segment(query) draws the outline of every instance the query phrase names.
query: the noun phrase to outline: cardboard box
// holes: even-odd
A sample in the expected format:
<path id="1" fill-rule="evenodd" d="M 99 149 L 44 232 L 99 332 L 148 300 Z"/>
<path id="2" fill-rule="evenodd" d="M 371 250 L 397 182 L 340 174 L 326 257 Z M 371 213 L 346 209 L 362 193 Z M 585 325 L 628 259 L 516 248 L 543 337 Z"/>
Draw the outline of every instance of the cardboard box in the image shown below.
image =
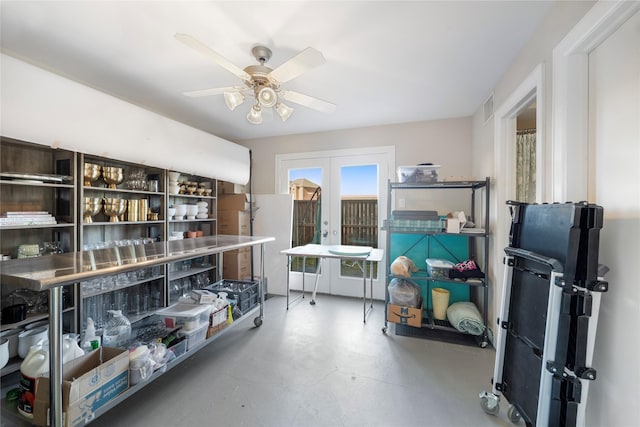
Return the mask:
<path id="1" fill-rule="evenodd" d="M 206 338 L 208 339 L 214 336 L 223 330 L 228 326 L 228 324 L 225 320 L 225 322 L 219 324 L 215 326 L 210 326 L 207 331 L 207 335 Z"/>
<path id="2" fill-rule="evenodd" d="M 205 289 L 197 289 L 191 291 L 191 298 L 199 304 L 209 304 L 214 302 L 217 298 L 216 294 Z"/>
<path id="3" fill-rule="evenodd" d="M 63 426 L 68 427 L 82 425 L 91 420 L 95 411 L 124 391 L 129 388 L 129 351 L 117 348 L 101 347 L 92 352 L 66 363 L 63 367 L 62 403 L 63 409 Z M 37 379 L 33 416 L 33 424 L 41 426 L 48 426 L 49 400 L 49 377 L 41 377 Z"/>
<path id="4" fill-rule="evenodd" d="M 422 306 L 419 308 L 406 307 L 390 304 L 389 303 L 387 317 L 389 322 L 401 324 L 419 328 L 422 326 L 422 313 L 423 311 Z"/>
<path id="5" fill-rule="evenodd" d="M 246 185 L 235 184 L 230 182 L 222 181 L 218 181 L 218 195 L 225 194 L 241 194 L 246 193 Z"/>
<path id="6" fill-rule="evenodd" d="M 446 223 L 446 232 L 449 233 L 459 234 L 461 226 L 460 221 L 456 218 L 447 218 Z"/>
<path id="7" fill-rule="evenodd" d="M 218 223 L 218 234 L 229 235 L 239 235 L 250 236 L 250 215 L 249 211 L 219 210 L 217 219 Z"/>
<path id="8" fill-rule="evenodd" d="M 223 210 L 240 211 L 250 210 L 250 195 L 246 194 L 227 194 L 218 196 L 217 205 L 218 212 L 219 211 Z"/>
<path id="9" fill-rule="evenodd" d="M 225 252 L 224 255 L 223 262 L 222 277 L 226 279 L 242 279 L 250 276 L 251 274 L 250 266 L 251 268 L 251 255 L 250 251 L 243 251 L 241 252 Z"/>

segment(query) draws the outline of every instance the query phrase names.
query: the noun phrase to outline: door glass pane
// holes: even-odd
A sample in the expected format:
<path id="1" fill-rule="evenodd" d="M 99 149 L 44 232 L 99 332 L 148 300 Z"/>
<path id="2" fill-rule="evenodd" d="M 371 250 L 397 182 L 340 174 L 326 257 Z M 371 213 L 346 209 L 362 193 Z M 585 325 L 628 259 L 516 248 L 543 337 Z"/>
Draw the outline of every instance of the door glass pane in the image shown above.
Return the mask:
<path id="1" fill-rule="evenodd" d="M 341 227 L 340 244 L 345 245 L 378 247 L 378 168 L 376 164 L 371 165 L 344 166 L 340 167 L 340 199 L 341 213 L 340 217 Z M 362 263 L 350 261 L 341 261 L 341 275 L 351 277 L 362 277 Z M 377 277 L 377 262 L 374 268 L 374 277 Z"/>
<path id="2" fill-rule="evenodd" d="M 292 239 L 292 247 L 313 243 L 317 244 L 321 243 L 321 203 L 321 192 L 322 172 L 322 168 L 305 168 L 303 169 L 290 169 L 288 174 L 289 192 L 293 195 L 294 205 Z M 291 271 L 303 271 L 303 257 L 293 257 L 291 264 Z M 306 261 L 305 271 L 312 273 L 316 271 L 317 265 L 317 259 L 309 257 Z"/>

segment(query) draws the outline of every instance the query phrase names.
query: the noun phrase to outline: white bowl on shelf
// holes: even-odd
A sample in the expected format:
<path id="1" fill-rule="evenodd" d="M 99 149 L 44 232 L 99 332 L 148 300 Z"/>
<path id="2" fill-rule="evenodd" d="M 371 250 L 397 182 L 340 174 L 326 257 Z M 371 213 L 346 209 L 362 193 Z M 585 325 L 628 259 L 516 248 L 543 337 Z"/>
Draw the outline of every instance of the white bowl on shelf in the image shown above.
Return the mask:
<path id="1" fill-rule="evenodd" d="M 8 363 L 9 357 L 9 340 L 6 338 L 0 338 L 0 369 L 4 368 L 4 366 Z"/>
<path id="2" fill-rule="evenodd" d="M 43 326 L 31 329 L 26 329 L 18 335 L 18 353 L 20 357 L 24 359 L 29 351 L 30 347 L 40 342 L 48 339 L 48 327 Z"/>
<path id="3" fill-rule="evenodd" d="M 206 209 L 208 208 L 208 204 L 209 203 L 201 201 L 203 202 L 199 202 L 195 205 L 197 205 L 199 209 Z"/>
<path id="4" fill-rule="evenodd" d="M 179 172 L 168 172 L 169 180 L 171 182 L 176 182 L 179 180 L 180 174 Z"/>
<path id="5" fill-rule="evenodd" d="M 189 216 L 193 216 L 197 215 L 198 211 L 198 206 L 196 205 L 186 205 L 186 215 Z"/>
<path id="6" fill-rule="evenodd" d="M 187 212 L 187 205 L 183 204 L 179 204 L 181 205 L 173 205 L 176 210 L 174 217 L 176 220 L 183 219 Z"/>
<path id="7" fill-rule="evenodd" d="M 173 218 L 176 214 L 176 208 L 168 208 L 168 216 L 169 218 Z"/>
<path id="8" fill-rule="evenodd" d="M 19 334 L 24 330 L 18 328 L 16 329 L 10 329 L 0 332 L 0 338 L 4 338 L 8 339 L 9 358 L 12 358 L 18 355 L 18 338 Z"/>
<path id="9" fill-rule="evenodd" d="M 208 217 L 208 213 L 200 213 L 196 215 L 196 218 L 199 219 L 207 219 Z"/>

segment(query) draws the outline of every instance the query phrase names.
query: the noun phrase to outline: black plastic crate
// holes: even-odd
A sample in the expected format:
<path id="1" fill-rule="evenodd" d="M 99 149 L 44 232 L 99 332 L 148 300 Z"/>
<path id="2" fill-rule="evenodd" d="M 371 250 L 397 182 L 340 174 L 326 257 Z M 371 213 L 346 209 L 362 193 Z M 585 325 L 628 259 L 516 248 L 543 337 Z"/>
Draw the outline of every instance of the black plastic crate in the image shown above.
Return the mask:
<path id="1" fill-rule="evenodd" d="M 258 281 L 227 280 L 222 280 L 207 287 L 206 289 L 216 292 L 227 292 L 227 298 L 235 300 L 238 307 L 244 312 L 257 304 L 258 290 Z"/>
<path id="2" fill-rule="evenodd" d="M 240 308 L 240 311 L 244 314 L 246 313 L 253 308 L 258 304 L 258 296 L 257 294 L 249 296 L 249 299 L 246 299 L 236 305 Z"/>

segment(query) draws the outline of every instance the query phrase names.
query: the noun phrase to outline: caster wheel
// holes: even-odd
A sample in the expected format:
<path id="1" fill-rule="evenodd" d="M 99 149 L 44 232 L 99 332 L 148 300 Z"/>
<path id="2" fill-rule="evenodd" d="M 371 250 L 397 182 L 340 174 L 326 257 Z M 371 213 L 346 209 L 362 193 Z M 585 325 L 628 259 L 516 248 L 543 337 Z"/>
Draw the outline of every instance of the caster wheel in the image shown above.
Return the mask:
<path id="1" fill-rule="evenodd" d="M 315 305 L 316 304 L 315 300 L 311 300 L 310 303 L 310 305 Z"/>
<path id="2" fill-rule="evenodd" d="M 498 414 L 500 409 L 499 406 L 499 402 L 496 400 L 498 399 L 490 398 L 487 396 L 483 396 L 480 401 L 480 404 L 485 413 L 486 413 L 490 415 L 494 415 L 494 416 Z"/>
<path id="3" fill-rule="evenodd" d="M 386 326 L 382 328 L 382 333 L 385 334 L 387 333 L 387 328 Z"/>
<path id="4" fill-rule="evenodd" d="M 514 424 L 518 424 L 522 417 L 521 415 L 516 408 L 512 405 L 511 405 L 508 410 L 507 414 L 510 421 Z"/>
<path id="5" fill-rule="evenodd" d="M 261 317 L 258 317 L 254 318 L 254 325 L 257 327 L 261 326 L 263 322 L 263 319 Z"/>
<path id="6" fill-rule="evenodd" d="M 479 344 L 481 348 L 486 348 L 488 345 L 488 341 L 481 341 L 483 342 L 479 342 L 481 343 Z"/>

